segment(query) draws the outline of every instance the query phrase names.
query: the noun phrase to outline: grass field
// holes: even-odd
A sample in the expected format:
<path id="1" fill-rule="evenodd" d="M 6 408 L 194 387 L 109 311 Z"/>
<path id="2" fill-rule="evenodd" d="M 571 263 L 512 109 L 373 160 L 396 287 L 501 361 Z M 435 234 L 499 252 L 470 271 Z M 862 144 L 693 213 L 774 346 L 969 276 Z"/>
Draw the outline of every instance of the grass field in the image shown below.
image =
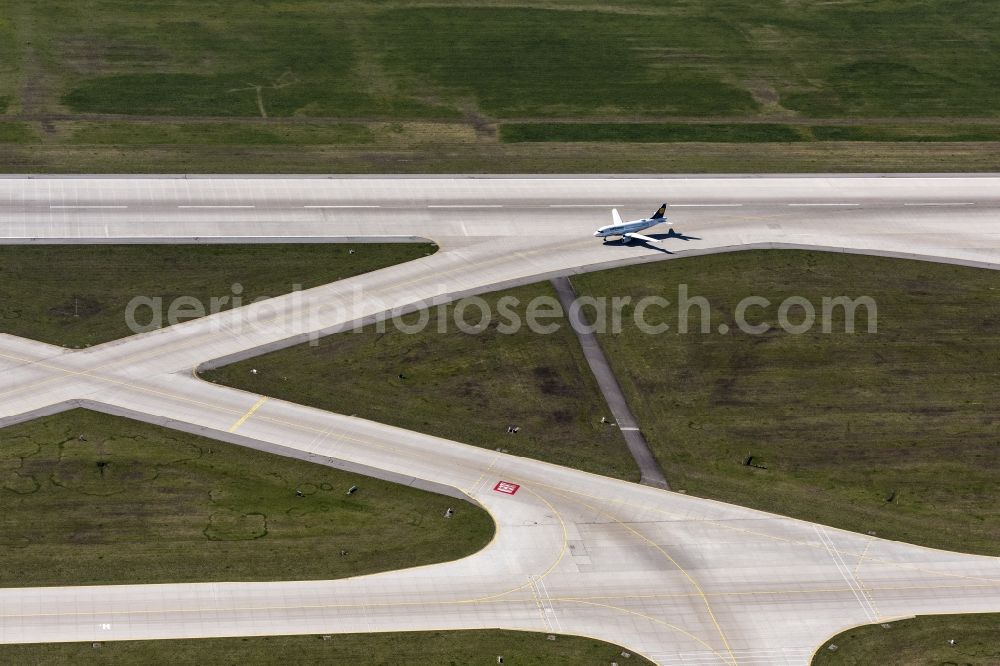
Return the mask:
<path id="1" fill-rule="evenodd" d="M 1000 169 L 1000 17 L 988 0 L 967 1 L 959 13 L 945 0 L 908 5 L 889 0 L 810 4 L 766 0 L 752 4 L 638 1 L 504 4 L 457 0 L 431 5 L 401 1 L 324 3 L 294 0 L 234 6 L 232 0 L 135 4 L 117 0 L 43 0 L 0 5 L 0 121 L 30 123 L 31 135 L 0 133 L 0 169 L 11 171 L 438 171 L 613 171 L 625 151 L 632 171 L 860 170 Z M 619 126 L 592 130 L 617 149 L 586 152 L 530 145 L 514 151 L 507 143 L 541 132 L 580 142 L 578 121 Z M 741 142 L 803 142 L 819 144 L 808 152 L 793 151 L 784 165 L 739 149 Z M 979 159 L 961 161 L 949 145 L 926 146 L 915 155 L 897 144 L 911 141 L 958 142 Z M 689 145 L 683 155 L 649 156 L 646 142 Z M 812 132 L 809 120 L 847 123 L 846 132 Z M 941 131 L 942 123 L 973 120 L 979 129 L 971 132 Z M 734 143 L 729 151 L 703 149 L 701 141 Z M 525 121 L 554 123 L 554 131 L 522 128 Z M 715 131 L 682 127 L 692 121 L 712 121 Z M 658 130 L 633 125 L 635 120 L 659 120 Z"/>
<path id="2" fill-rule="evenodd" d="M 421 333 L 405 334 L 389 324 L 383 334 L 372 328 L 324 337 L 317 346 L 300 345 L 204 373 L 206 379 L 299 403 L 358 416 L 491 449 L 499 449 L 615 477 L 638 480 L 638 471 L 617 428 L 599 423 L 608 410 L 572 332 L 565 326 L 553 335 L 536 335 L 524 327 L 514 335 L 497 332 L 497 294 L 485 296 L 494 315 L 490 325 L 482 334 L 468 334 L 448 323 L 446 333 L 439 333 L 439 312 L 433 310 L 428 325 Z M 555 296 L 548 283 L 509 291 L 524 304 L 537 295 Z M 465 315 L 471 324 L 477 319 L 479 311 L 472 309 Z M 506 432 L 508 425 L 517 425 L 522 429 L 514 435 Z M 453 311 L 446 312 L 446 318 L 453 322 Z"/>
<path id="3" fill-rule="evenodd" d="M 0 527 L 0 587 L 219 581 L 331 579 L 455 559 L 482 549 L 495 531 L 488 514 L 472 504 L 394 484 L 133 421 L 80 409 L 0 429 L 0 496 L 4 509 Z M 447 507 L 457 507 L 453 519 L 441 518 Z M 345 492 L 354 484 L 360 489 L 349 497 Z"/>
<path id="4" fill-rule="evenodd" d="M 959 664 L 969 666 L 991 666 L 1000 662 L 1000 645 L 997 640 L 1000 630 L 1000 614 L 970 614 L 964 615 L 924 616 L 892 622 L 888 628 L 878 625 L 867 625 L 846 631 L 825 642 L 812 661 L 813 666 L 868 666 L 872 664 L 892 664 L 896 666 L 914 666 Z M 838 649 L 831 651 L 829 645 L 836 645 Z M 956 645 L 950 645 L 948 640 L 954 640 Z"/>
<path id="5" fill-rule="evenodd" d="M 262 116 L 256 87 L 269 116 L 320 116 L 460 117 L 471 103 L 476 111 L 500 118 L 533 115 L 645 115 L 658 116 L 759 114 L 770 104 L 806 116 L 996 116 L 1000 101 L 997 84 L 998 20 L 993 3 L 981 0 L 966 3 L 960 13 L 941 0 L 910 7 L 886 0 L 805 7 L 770 0 L 752 5 L 642 2 L 509 7 L 466 2 L 421 7 L 408 2 L 322 4 L 286 0 L 231 12 L 232 2 L 180 0 L 164 7 L 107 0 L 87 5 L 65 0 L 43 0 L 28 6 L 10 6 L 3 15 L 21 52 L 20 84 L 28 68 L 40 69 L 53 80 L 37 110 L 180 116 Z"/>
<path id="6" fill-rule="evenodd" d="M 278 296 L 298 288 L 306 289 L 431 254 L 436 248 L 424 243 L 371 244 L 171 245 L 80 245 L 22 246 L 0 245 L 0 331 L 67 347 L 84 347 L 133 334 L 126 315 L 129 302 L 136 297 L 160 298 L 164 307 L 158 309 L 166 326 L 170 305 L 179 296 L 194 297 L 207 312 L 212 310 L 212 298 L 219 299 L 217 310 L 230 309 L 237 298 L 248 304 L 257 298 Z M 144 306 L 133 316 L 138 324 L 153 322 L 154 313 Z"/>
<path id="7" fill-rule="evenodd" d="M 108 642 L 95 649 L 91 643 L 0 646 L 0 661 L 31 666 L 58 663 L 90 664 L 111 666 L 136 664 L 165 665 L 194 663 L 242 664 L 246 666 L 284 665 L 381 666 L 416 664 L 439 666 L 466 664 L 496 664 L 496 656 L 503 656 L 506 664 L 518 666 L 602 666 L 615 662 L 632 666 L 642 666 L 652 663 L 635 653 L 627 659 L 621 656 L 623 648 L 591 639 L 569 636 L 557 636 L 555 640 L 548 640 L 546 634 L 496 630 L 474 631 L 390 633 L 376 634 L 335 634 L 328 641 L 316 636 L 287 636 L 189 640 Z"/>
<path id="8" fill-rule="evenodd" d="M 572 279 L 580 295 L 660 295 L 677 304 L 679 284 L 686 284 L 691 297 L 704 296 L 711 305 L 710 333 L 700 334 L 700 307 L 691 309 L 691 333 L 677 334 L 678 310 L 674 305 L 662 311 L 662 322 L 672 326 L 666 334 L 647 335 L 633 325 L 600 338 L 647 438 L 674 489 L 882 537 L 960 551 L 1000 555 L 1000 508 L 995 501 L 1000 459 L 996 395 L 1000 394 L 1000 272 L 885 258 L 795 251 L 755 251 L 686 259 L 579 276 Z M 871 296 L 877 304 L 877 333 L 867 333 L 864 308 L 860 310 L 857 333 L 844 333 L 843 309 L 836 309 L 827 335 L 818 324 L 807 334 L 791 335 L 776 327 L 778 304 L 791 294 L 807 297 L 820 316 L 822 296 Z M 766 321 L 776 328 L 764 335 L 741 334 L 734 322 L 734 307 L 746 295 L 763 295 L 774 304 L 767 310 L 751 309 L 750 322 Z M 728 336 L 715 333 L 721 323 L 730 327 Z M 748 456 L 766 469 L 743 464 Z"/>

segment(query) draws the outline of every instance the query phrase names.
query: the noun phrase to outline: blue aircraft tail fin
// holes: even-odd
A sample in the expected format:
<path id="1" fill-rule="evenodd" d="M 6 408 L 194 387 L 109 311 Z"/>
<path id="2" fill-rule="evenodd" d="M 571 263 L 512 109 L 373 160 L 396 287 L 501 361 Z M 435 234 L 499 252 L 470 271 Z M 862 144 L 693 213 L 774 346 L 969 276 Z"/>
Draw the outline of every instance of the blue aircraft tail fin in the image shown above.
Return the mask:
<path id="1" fill-rule="evenodd" d="M 663 203 L 656 212 L 652 215 L 650 219 L 661 219 L 664 217 L 665 209 L 667 205 L 666 203 Z"/>

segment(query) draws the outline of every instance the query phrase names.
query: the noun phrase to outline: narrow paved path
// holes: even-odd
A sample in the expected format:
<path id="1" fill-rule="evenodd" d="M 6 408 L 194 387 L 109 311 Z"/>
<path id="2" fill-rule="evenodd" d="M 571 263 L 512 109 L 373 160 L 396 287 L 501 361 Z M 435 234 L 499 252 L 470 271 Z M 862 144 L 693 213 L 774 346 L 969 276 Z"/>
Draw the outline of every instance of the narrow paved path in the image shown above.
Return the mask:
<path id="1" fill-rule="evenodd" d="M 582 318 L 581 313 L 573 310 L 572 306 L 576 298 L 575 290 L 567 277 L 558 277 L 551 281 L 557 293 L 559 300 L 568 319 L 582 346 L 584 355 L 615 420 L 615 423 L 621 430 L 629 450 L 640 470 L 640 482 L 645 485 L 665 489 L 670 488 L 639 427 L 638 422 L 631 413 L 620 385 L 600 345 L 596 335 Z"/>

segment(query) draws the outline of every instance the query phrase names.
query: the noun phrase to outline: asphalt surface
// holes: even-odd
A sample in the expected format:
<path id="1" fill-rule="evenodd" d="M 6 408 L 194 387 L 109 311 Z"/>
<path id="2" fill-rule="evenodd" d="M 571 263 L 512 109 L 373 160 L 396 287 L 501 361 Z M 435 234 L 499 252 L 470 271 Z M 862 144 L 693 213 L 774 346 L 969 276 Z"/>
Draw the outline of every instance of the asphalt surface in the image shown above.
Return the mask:
<path id="1" fill-rule="evenodd" d="M 1000 611 L 1000 559 L 916 547 L 567 469 L 201 382 L 191 375 L 198 365 L 253 355 L 361 320 L 473 293 L 615 265 L 758 247 L 806 247 L 1000 267 L 1000 179 L 995 177 L 895 178 L 512 178 L 182 179 L 0 178 L 0 236 L 8 242 L 160 242 L 259 240 L 434 239 L 442 251 L 413 262 L 85 350 L 73 352 L 0 334 L 0 425 L 80 405 L 337 466 L 352 466 L 395 480 L 464 493 L 486 508 L 498 524 L 497 536 L 485 550 L 456 562 L 342 580 L 320 581 L 0 589 L 0 642 L 72 641 L 497 627 L 577 634 L 615 641 L 662 664 L 803 664 L 828 636 L 850 626 L 917 614 Z M 591 235 L 616 205 L 626 218 L 641 217 L 665 199 L 677 230 L 693 239 L 665 241 L 669 254 L 645 247 L 604 246 Z"/>
<path id="2" fill-rule="evenodd" d="M 615 426 L 621 430 L 627 446 L 640 471 L 640 483 L 663 489 L 669 489 L 669 485 L 642 433 L 637 420 L 630 411 L 622 389 L 593 330 L 572 307 L 577 296 L 568 278 L 559 276 L 551 281 L 564 311 L 579 341 L 589 367 L 611 411 Z"/>

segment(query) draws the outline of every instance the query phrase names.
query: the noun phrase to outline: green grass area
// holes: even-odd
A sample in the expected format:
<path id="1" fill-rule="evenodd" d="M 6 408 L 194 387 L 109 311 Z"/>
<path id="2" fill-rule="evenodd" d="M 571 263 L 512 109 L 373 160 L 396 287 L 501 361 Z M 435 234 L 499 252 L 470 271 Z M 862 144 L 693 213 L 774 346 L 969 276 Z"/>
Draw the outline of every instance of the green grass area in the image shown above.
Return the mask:
<path id="1" fill-rule="evenodd" d="M 461 502 L 451 520 L 441 517 L 455 499 L 129 420 L 80 409 L 0 429 L 0 496 L 4 510 L 0 528 L 0 587 L 215 581 L 330 579 L 451 560 L 473 553 L 487 544 L 495 529 L 487 513 L 474 505 Z M 345 491 L 354 484 L 360 489 L 349 497 Z"/>
<path id="2" fill-rule="evenodd" d="M 470 98 L 480 111 L 498 116 L 603 114 L 718 115 L 760 112 L 775 95 L 777 104 L 805 115 L 995 115 L 1000 101 L 997 83 L 998 19 L 991 2 L 977 0 L 955 13 L 944 0 L 906 7 L 890 0 L 793 7 L 775 0 L 747 5 L 629 3 L 614 5 L 592 2 L 553 8 L 478 6 L 466 1 L 417 8 L 405 3 L 314 6 L 288 0 L 230 13 L 224 0 L 204 4 L 183 0 L 162 8 L 107 1 L 97 10 L 64 0 L 44 0 L 24 20 L 49 20 L 51 28 L 39 46 L 66 81 L 61 103 L 74 111 L 186 115 L 259 115 L 255 87 L 259 85 L 269 115 L 393 115 L 399 117 L 459 115 Z"/>
<path id="3" fill-rule="evenodd" d="M 813 126 L 810 129 L 814 138 L 819 141 L 911 142 L 993 142 L 1000 141 L 1000 126 L 986 124 L 974 125 L 949 124 L 945 125 L 888 126 L 882 125 L 835 125 Z"/>
<path id="4" fill-rule="evenodd" d="M 880 625 L 868 625 L 848 630 L 827 641 L 817 652 L 812 661 L 812 666 L 868 666 L 872 664 L 892 664 L 896 666 L 912 666 L 960 664 L 964 666 L 989 666 L 1000 663 L 1000 614 L 967 614 L 960 615 L 922 616 L 893 622 L 887 627 Z M 837 650 L 830 650 L 829 645 L 837 645 Z M 955 645 L 949 644 L 949 640 L 955 640 Z"/>
<path id="5" fill-rule="evenodd" d="M 884 142 L 983 142 L 1000 141 L 1000 125 L 983 124 L 979 125 L 821 125 L 757 123 L 556 123 L 537 122 L 533 123 L 504 123 L 498 129 L 500 140 L 510 143 L 564 142 L 670 143 L 683 142 L 736 143 L 791 143 L 825 141 Z"/>
<path id="6" fill-rule="evenodd" d="M 678 307 L 650 309 L 649 321 L 671 325 L 667 333 L 649 335 L 634 325 L 600 337 L 633 410 L 673 489 L 882 537 L 947 549 L 997 555 L 1000 551 L 1000 508 L 995 501 L 1000 455 L 996 396 L 1000 393 L 1000 272 L 896 259 L 795 251 L 756 251 L 685 259 L 574 277 L 579 294 L 640 297 L 658 295 L 678 304 L 680 284 L 710 303 L 710 333 L 700 333 L 701 309 L 693 306 L 689 333 L 678 333 Z M 822 298 L 871 296 L 877 304 L 877 333 L 867 333 L 865 308 L 859 309 L 857 333 L 845 333 L 842 307 L 830 319 L 832 333 L 824 334 L 819 323 L 808 333 L 794 336 L 777 327 L 778 304 L 791 295 L 806 297 L 822 317 Z M 735 307 L 747 295 L 762 295 L 773 303 L 768 309 L 751 308 L 747 320 L 776 327 L 765 335 L 752 335 L 736 330 Z M 791 320 L 801 322 L 801 308 L 792 309 Z M 730 327 L 727 335 L 716 333 L 722 323 Z M 743 464 L 749 455 L 758 467 Z"/>
<path id="7" fill-rule="evenodd" d="M 436 251 L 433 245 L 410 243 L 375 244 L 133 245 L 0 245 L 0 331 L 67 347 L 84 347 L 133 334 L 127 315 L 130 302 L 135 298 L 159 299 L 155 307 L 143 306 L 135 310 L 133 320 L 144 326 L 159 320 L 164 326 L 170 322 L 170 307 L 179 296 L 193 297 L 205 312 L 228 310 L 236 303 L 249 303 L 258 298 L 277 296 L 299 288 L 306 289 L 417 258 Z"/>
<path id="8" fill-rule="evenodd" d="M 320 145 L 324 144 L 361 145 L 373 142 L 376 133 L 365 124 L 304 125 L 253 125 L 228 122 L 207 124 L 132 123 L 120 122 L 76 123 L 67 142 L 73 144 L 156 145 Z"/>
<path id="9" fill-rule="evenodd" d="M 583 143 L 507 144 L 462 137 L 458 143 L 434 131 L 409 133 L 370 145 L 141 145 L 65 144 L 59 143 L 7 144 L 0 146 L 0 169 L 10 173 L 259 173 L 264 170 L 277 173 L 451 174 L 460 173 L 505 174 L 546 173 L 827 173 L 840 171 L 859 172 L 1000 172 L 1000 142 L 846 141 L 785 143 L 673 143 L 667 144 Z M 473 134 L 470 127 L 448 126 L 446 134 Z"/>
<path id="10" fill-rule="evenodd" d="M 19 69 L 18 57 L 20 48 L 18 41 L 18 35 L 15 29 L 11 14 L 11 9 L 6 5 L 0 8 L 0 115 L 7 112 L 14 98 Z"/>
<path id="11" fill-rule="evenodd" d="M 91 643 L 0 645 L 0 660 L 31 666 L 56 663 L 108 665 L 201 663 L 240 664 L 254 666 L 294 664 L 302 666 L 317 664 L 333 665 L 384 666 L 410 663 L 437 666 L 464 664 L 495 664 L 497 656 L 503 656 L 505 664 L 516 666 L 585 665 L 601 666 L 615 662 L 632 666 L 652 664 L 640 655 L 633 654 L 627 659 L 621 656 L 623 648 L 596 640 L 570 636 L 557 636 L 555 640 L 548 640 L 546 634 L 499 630 L 470 630 L 466 631 L 362 634 L 334 634 L 328 641 L 316 636 L 284 636 L 189 640 L 104 642 L 98 649 Z"/>
<path id="12" fill-rule="evenodd" d="M 207 372 L 206 379 L 341 413 L 350 414 L 491 449 L 499 449 L 615 477 L 638 480 L 638 472 L 617 429 L 599 422 L 607 410 L 573 333 L 566 326 L 551 335 L 536 335 L 524 327 L 513 335 L 499 332 L 498 293 L 485 296 L 493 317 L 481 334 L 462 333 L 454 324 L 454 309 L 444 312 L 446 333 L 439 333 L 440 311 L 431 310 L 426 328 L 419 333 L 405 334 L 390 322 L 380 334 L 374 325 L 359 332 L 347 332 L 323 338 L 318 345 L 301 345 Z M 523 317 L 525 304 L 536 296 L 555 296 L 548 283 L 513 290 L 505 294 L 521 301 L 512 308 Z M 470 307 L 464 314 L 470 325 L 479 322 L 479 310 Z M 402 320 L 409 326 L 417 323 L 420 315 L 415 314 Z M 506 433 L 509 424 L 522 428 L 516 435 Z"/>
<path id="13" fill-rule="evenodd" d="M 39 141 L 26 144 L 0 138 L 0 169 L 12 172 L 250 172 L 647 172 L 1000 170 L 1000 15 L 989 0 L 971 0 L 958 13 L 947 0 L 908 4 L 887 0 L 806 3 L 771 0 L 745 4 L 641 1 L 506 4 L 451 0 L 427 6 L 402 1 L 323 3 L 282 0 L 233 7 L 232 0 L 178 0 L 169 4 L 42 0 L 0 6 L 0 109 L 10 120 L 32 122 Z M 782 156 L 753 150 L 756 143 L 796 141 L 818 145 Z M 441 131 L 383 132 L 374 124 L 432 122 L 449 125 Z M 338 119 L 357 125 L 300 130 L 280 122 Z M 600 140 L 610 145 L 600 151 L 533 144 Z M 746 150 L 677 145 L 720 141 L 749 143 Z M 948 120 L 981 122 L 962 131 L 941 124 Z M 918 149 L 896 146 L 916 142 L 957 144 Z M 554 122 L 547 128 L 523 128 L 517 121 Z M 682 124 L 693 119 L 712 122 L 711 131 Z M 641 119 L 657 121 L 655 129 L 629 123 Z M 671 146 L 650 154 L 649 141 Z M 575 122 L 597 123 L 587 129 L 563 126 Z M 527 144 L 510 151 L 503 140 Z M 247 125 L 267 115 L 268 126 Z M 914 121 L 908 129 L 891 122 Z"/>
<path id="14" fill-rule="evenodd" d="M 502 125 L 499 129 L 500 138 L 507 142 L 586 142 L 595 141 L 655 143 L 684 142 L 731 142 L 746 143 L 769 142 L 796 142 L 808 140 L 807 132 L 795 126 L 768 123 L 756 124 L 747 123 L 739 124 L 622 123 L 513 123 Z"/>
<path id="15" fill-rule="evenodd" d="M 399 79 L 409 81 L 413 92 L 430 84 L 437 95 L 471 95 L 481 110 L 495 116 L 592 114 L 596 112 L 692 115 L 749 113 L 758 108 L 750 92 L 734 82 L 725 68 L 705 67 L 670 58 L 657 38 L 650 39 L 651 21 L 669 20 L 670 12 L 657 19 L 625 11 L 596 11 L 596 4 L 570 10 L 487 7 L 429 7 L 393 10 L 380 15 L 375 33 L 380 48 L 386 52 L 385 67 Z M 668 38 L 673 49 L 703 54 L 716 53 L 722 44 L 746 43 L 736 27 L 698 12 L 688 13 Z"/>
<path id="16" fill-rule="evenodd" d="M 21 122 L 0 122 L 0 144 L 9 143 L 27 143 L 37 141 L 37 136 L 32 126 L 27 123 Z"/>

